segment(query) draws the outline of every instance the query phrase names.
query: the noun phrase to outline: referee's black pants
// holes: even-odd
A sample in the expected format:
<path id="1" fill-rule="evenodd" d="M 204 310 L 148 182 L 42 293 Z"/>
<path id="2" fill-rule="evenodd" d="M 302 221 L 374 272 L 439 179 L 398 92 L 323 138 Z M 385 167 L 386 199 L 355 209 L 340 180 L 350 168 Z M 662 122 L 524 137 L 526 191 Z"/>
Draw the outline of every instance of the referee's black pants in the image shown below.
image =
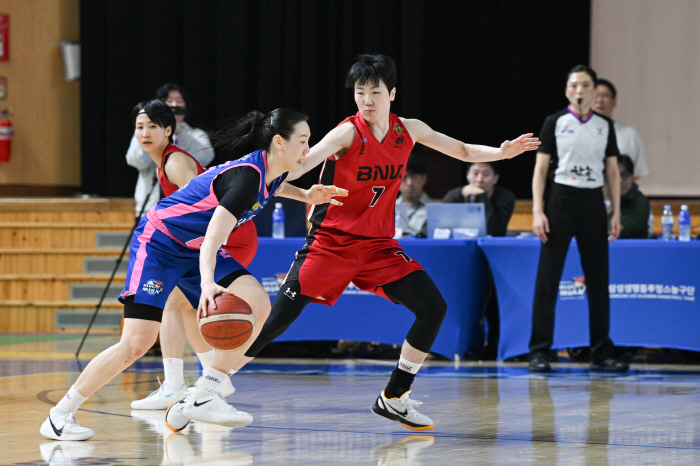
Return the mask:
<path id="1" fill-rule="evenodd" d="M 609 337 L 609 268 L 607 218 L 601 189 L 584 189 L 553 183 L 550 187 L 547 197 L 545 211 L 549 223 L 550 231 L 547 242 L 542 244 L 537 275 L 533 308 L 532 334 L 529 346 L 531 353 L 548 352 L 553 342 L 555 307 L 561 277 L 567 253 L 572 237 L 576 237 L 585 279 L 589 310 L 591 360 L 600 362 L 612 356 L 613 344 Z"/>

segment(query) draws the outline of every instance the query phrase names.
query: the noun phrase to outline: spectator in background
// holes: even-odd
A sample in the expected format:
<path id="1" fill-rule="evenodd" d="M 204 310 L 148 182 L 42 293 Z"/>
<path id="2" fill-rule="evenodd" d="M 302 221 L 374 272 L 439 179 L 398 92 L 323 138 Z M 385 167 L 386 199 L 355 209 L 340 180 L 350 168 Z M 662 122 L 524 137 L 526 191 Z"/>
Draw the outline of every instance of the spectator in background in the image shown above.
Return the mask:
<path id="1" fill-rule="evenodd" d="M 487 230 L 487 234 L 491 236 L 505 236 L 508 224 L 513 212 L 516 198 L 510 190 L 496 185 L 499 178 L 499 164 L 495 162 L 475 162 L 470 165 L 467 174 L 468 185 L 461 187 L 455 188 L 447 192 L 443 199 L 443 203 L 459 203 L 468 202 L 485 204 Z"/>
<path id="2" fill-rule="evenodd" d="M 426 194 L 423 189 L 427 181 L 427 166 L 425 161 L 419 154 L 413 153 L 408 158 L 404 176 L 399 189 L 400 193 L 396 202 L 396 223 L 397 235 L 401 232 L 403 237 L 408 237 L 427 238 L 427 214 L 426 203 L 436 202 Z"/>
<path id="3" fill-rule="evenodd" d="M 621 225 L 620 238 L 647 238 L 648 234 L 648 221 L 650 210 L 650 204 L 645 195 L 640 192 L 637 185 L 634 181 L 635 169 L 634 163 L 630 157 L 626 155 L 622 155 L 618 157 L 618 164 L 620 173 L 621 197 Z"/>
<path id="4" fill-rule="evenodd" d="M 209 139 L 205 132 L 199 129 L 193 128 L 184 121 L 188 110 L 186 95 L 185 91 L 178 85 L 171 83 L 167 83 L 157 89 L 155 98 L 164 102 L 174 111 L 176 122 L 173 144 L 190 154 L 205 168 L 214 159 L 214 152 Z M 134 196 L 136 203 L 136 214 L 145 213 L 161 199 L 161 192 L 159 188 L 152 189 L 154 185 L 159 183 L 156 176 L 157 165 L 152 160 L 148 153 L 144 151 L 134 135 L 126 155 L 126 160 L 129 165 L 139 170 Z"/>
<path id="5" fill-rule="evenodd" d="M 636 177 L 643 177 L 649 175 L 649 170 L 646 161 L 643 142 L 637 130 L 632 126 L 618 121 L 614 121 L 614 127 L 617 139 L 617 143 L 620 153 L 629 155 L 634 165 Z M 616 105 L 616 88 L 611 82 L 605 79 L 598 79 L 595 90 L 595 96 L 592 107 L 594 111 L 612 119 L 613 111 Z"/>

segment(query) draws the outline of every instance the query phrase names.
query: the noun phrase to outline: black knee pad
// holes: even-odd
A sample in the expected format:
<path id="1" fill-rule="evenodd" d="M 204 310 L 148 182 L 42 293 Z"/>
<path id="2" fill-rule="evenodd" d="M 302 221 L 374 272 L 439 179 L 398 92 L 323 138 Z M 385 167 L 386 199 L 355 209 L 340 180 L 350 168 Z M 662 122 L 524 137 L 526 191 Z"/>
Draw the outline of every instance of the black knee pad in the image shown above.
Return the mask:
<path id="1" fill-rule="evenodd" d="M 436 337 L 446 314 L 447 304 L 427 272 L 420 270 L 412 273 L 396 281 L 383 286 L 384 291 L 390 299 L 403 305 L 416 315 L 416 319 L 406 338 L 410 345 L 423 352 L 429 352 Z"/>
<path id="2" fill-rule="evenodd" d="M 256 357 L 262 349 L 285 331 L 299 316 L 303 310 L 313 299 L 300 293 L 300 283 L 297 281 L 284 282 L 272 304 L 271 312 L 263 327 L 261 332 L 246 353 L 246 357 Z"/>

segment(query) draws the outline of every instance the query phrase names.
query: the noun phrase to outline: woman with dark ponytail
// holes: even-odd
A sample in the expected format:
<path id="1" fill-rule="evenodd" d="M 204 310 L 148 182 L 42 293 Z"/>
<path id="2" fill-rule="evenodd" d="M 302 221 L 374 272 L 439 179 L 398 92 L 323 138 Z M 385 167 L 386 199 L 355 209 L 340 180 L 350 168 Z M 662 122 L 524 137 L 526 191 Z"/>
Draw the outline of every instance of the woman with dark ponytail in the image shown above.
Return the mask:
<path id="1" fill-rule="evenodd" d="M 185 397 L 188 387 L 184 379 L 184 352 L 186 340 L 190 343 L 204 369 L 212 363 L 215 352 L 204 340 L 200 333 L 195 310 L 181 291 L 176 287 L 169 296 L 164 309 L 160 334 L 160 346 L 163 360 L 164 378 L 160 387 L 143 399 L 135 400 L 131 403 L 132 409 L 157 410 L 165 410 L 172 404 L 172 400 Z M 177 124 L 177 117 L 170 106 L 161 100 L 155 99 L 137 104 L 132 111 L 132 119 L 135 128 L 134 137 L 144 152 L 148 154 L 155 164 L 157 177 L 164 195 L 169 196 L 205 170 L 193 156 L 173 143 Z M 257 231 L 253 222 L 247 222 L 234 230 L 229 236 L 224 246 L 225 251 L 246 268 L 255 255 L 257 248 Z M 223 397 L 231 395 L 235 390 L 228 378 L 223 380 Z"/>
<path id="2" fill-rule="evenodd" d="M 250 414 L 238 411 L 226 402 L 221 393 L 222 382 L 235 363 L 254 341 L 268 316 L 271 308 L 269 295 L 251 274 L 221 247 L 232 230 L 253 218 L 275 195 L 295 199 L 315 205 L 329 203 L 342 205 L 334 196 L 347 196 L 347 191 L 333 186 L 316 185 L 305 191 L 285 182 L 288 173 L 298 171 L 309 149 L 310 131 L 306 115 L 293 110 L 278 109 L 263 115 L 255 111 L 219 133 L 217 143 L 234 147 L 244 142 L 254 142 L 259 149 L 242 158 L 211 168 L 159 202 L 141 221 L 133 235 L 125 288 L 119 298 L 124 304 L 124 328 L 120 342 L 99 354 L 88 365 L 65 396 L 50 412 L 39 432 L 46 437 L 61 440 L 86 440 L 94 436 L 94 430 L 79 426 L 74 415 L 86 399 L 145 353 L 153 344 L 157 337 L 166 300 L 176 285 L 198 311 L 198 316 L 205 317 L 208 304 L 216 307 L 214 297 L 221 293 L 233 294 L 250 304 L 255 320 L 252 336 L 245 345 L 233 351 L 217 351 L 210 367 L 204 369 L 202 376 L 184 398 L 171 406 L 166 413 L 166 423 L 174 431 L 180 431 L 192 420 L 234 427 L 248 425 L 253 421 Z"/>

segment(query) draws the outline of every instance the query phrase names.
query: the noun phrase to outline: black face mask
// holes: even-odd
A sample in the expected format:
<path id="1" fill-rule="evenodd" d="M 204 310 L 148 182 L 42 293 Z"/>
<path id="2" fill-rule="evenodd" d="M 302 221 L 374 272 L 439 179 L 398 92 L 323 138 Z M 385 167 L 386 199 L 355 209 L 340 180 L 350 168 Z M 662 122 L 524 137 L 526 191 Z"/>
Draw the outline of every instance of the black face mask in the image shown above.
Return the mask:
<path id="1" fill-rule="evenodd" d="M 170 107 L 174 115 L 185 115 L 186 113 L 186 107 L 182 106 L 184 107 L 175 106 L 177 107 Z"/>

